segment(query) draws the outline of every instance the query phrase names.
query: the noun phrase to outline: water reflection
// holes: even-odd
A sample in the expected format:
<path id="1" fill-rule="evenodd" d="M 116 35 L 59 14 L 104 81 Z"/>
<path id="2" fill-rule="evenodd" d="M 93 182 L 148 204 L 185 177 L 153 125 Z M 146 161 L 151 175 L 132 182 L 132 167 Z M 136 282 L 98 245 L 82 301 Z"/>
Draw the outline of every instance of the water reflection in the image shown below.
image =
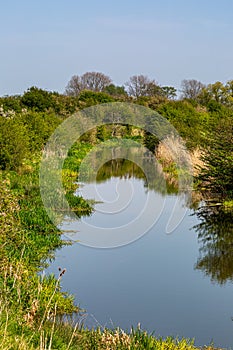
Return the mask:
<path id="1" fill-rule="evenodd" d="M 195 202 L 192 198 L 192 202 L 186 204 L 193 209 L 200 221 L 194 228 L 197 233 L 200 246 L 199 251 L 200 255 L 195 265 L 195 269 L 203 272 L 206 276 L 210 277 L 212 282 L 223 284 L 229 281 L 233 281 L 233 217 L 232 212 L 226 211 L 221 207 L 214 205 L 207 205 L 198 208 L 198 203 L 199 199 Z M 133 178 L 143 180 L 145 189 L 159 193 L 163 195 L 168 194 L 174 194 L 179 191 L 173 180 L 170 182 L 166 180 L 166 184 L 164 188 L 164 176 L 162 168 L 159 162 L 155 164 L 156 168 L 152 175 L 149 171 L 154 160 L 145 154 L 142 158 L 142 168 L 129 159 L 117 158 L 117 148 L 112 148 L 112 159 L 103 164 L 98 170 L 95 180 L 96 183 L 103 183 L 112 178 L 129 179 Z M 110 151 L 105 149 L 94 152 L 92 156 L 93 169 L 98 158 L 104 154 L 102 152 Z M 135 157 L 138 153 L 138 147 L 127 150 Z M 144 169 L 148 169 L 146 177 L 144 171 Z M 88 184 L 88 175 L 85 179 Z"/>
<path id="2" fill-rule="evenodd" d="M 206 206 L 199 209 L 196 213 L 201 221 L 194 228 L 198 234 L 199 243 L 201 244 L 200 251 L 199 249 L 200 255 L 196 264 L 195 268 L 202 271 L 205 275 L 210 277 L 212 281 L 220 284 L 224 284 L 228 281 L 233 281 L 233 217 L 232 212 L 224 210 L 222 207 L 214 206 Z"/>
<path id="3" fill-rule="evenodd" d="M 195 213 L 201 222 L 193 228 L 197 233 L 200 246 L 199 251 L 200 255 L 195 265 L 195 269 L 202 271 L 204 275 L 210 277 L 211 281 L 222 285 L 229 281 L 233 281 L 233 215 L 231 211 L 226 211 L 223 207 L 215 205 L 208 205 L 200 207 L 199 210 L 193 206 Z M 154 178 L 147 179 L 143 171 L 138 165 L 127 159 L 120 159 L 116 158 L 109 161 L 102 165 L 97 174 L 96 181 L 98 183 L 105 182 L 113 177 L 117 177 L 125 179 L 136 178 L 144 181 L 145 188 L 164 194 L 164 186 L 162 186 L 164 180 L 163 171 L 158 163 L 156 171 L 157 176 Z M 167 194 L 177 193 L 178 190 L 174 183 L 166 181 L 166 186 Z M 144 157 L 143 161 L 144 169 L 148 166 L 147 164 L 151 161 L 148 157 Z"/>
<path id="4" fill-rule="evenodd" d="M 83 161 L 82 168 L 84 165 L 84 181 L 76 193 L 86 199 L 92 198 L 96 201 L 93 214 L 90 218 L 86 217 L 76 222 L 71 223 L 74 233 L 72 237 L 79 240 L 83 244 L 93 247 L 104 248 L 111 248 L 120 246 L 131 243 L 141 237 L 159 220 L 165 204 L 165 195 L 167 191 L 166 183 L 161 166 L 158 162 L 155 162 L 154 157 L 145 157 L 143 148 L 139 147 L 123 148 L 124 155 L 131 159 L 123 158 L 117 158 L 119 153 L 122 154 L 122 149 L 116 147 L 109 160 L 109 152 L 105 156 L 106 149 L 96 150 L 88 156 L 87 163 L 93 166 L 87 167 Z M 99 166 L 98 159 L 103 163 Z"/>
<path id="5" fill-rule="evenodd" d="M 144 185 L 148 190 L 152 190 L 157 192 L 161 194 L 171 194 L 178 193 L 178 188 L 177 184 L 173 181 L 169 181 L 165 179 L 162 167 L 159 163 L 155 163 L 154 159 L 149 156 L 145 155 L 141 158 L 142 162 L 141 167 L 134 162 L 128 159 L 118 158 L 114 158 L 108 161 L 104 164 L 99 169 L 95 178 L 95 182 L 98 183 L 105 182 L 113 177 L 117 177 L 121 179 L 127 179 L 134 178 L 139 179 L 144 181 Z M 92 178 L 88 181 L 88 177 L 86 177 L 85 182 L 92 182 Z M 99 153 L 95 154 L 95 158 L 98 158 L 98 154 Z M 94 159 L 92 159 L 92 164 L 94 164 Z M 132 149 L 130 149 L 131 154 L 132 156 Z M 151 170 L 153 166 L 154 171 Z M 117 157 L 117 154 L 114 156 Z"/>

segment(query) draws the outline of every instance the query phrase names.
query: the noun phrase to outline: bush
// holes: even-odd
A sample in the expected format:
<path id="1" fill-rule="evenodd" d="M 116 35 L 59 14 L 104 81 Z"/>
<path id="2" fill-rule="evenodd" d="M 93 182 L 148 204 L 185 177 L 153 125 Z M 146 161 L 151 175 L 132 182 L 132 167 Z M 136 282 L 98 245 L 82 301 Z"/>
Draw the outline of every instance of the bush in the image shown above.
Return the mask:
<path id="1" fill-rule="evenodd" d="M 39 112 L 43 112 L 47 110 L 48 110 L 54 106 L 54 102 L 53 95 L 54 93 L 46 91 L 47 90 L 40 89 L 36 87 L 30 87 L 24 94 L 21 99 L 21 101 L 22 105 L 29 109 L 32 109 Z"/>
<path id="2" fill-rule="evenodd" d="M 29 136 L 27 133 L 27 129 L 23 123 L 17 118 L 9 119 L 4 117 L 0 117 L 0 169 L 4 170 L 7 169 L 16 170 L 22 163 L 24 158 L 28 155 L 29 151 Z"/>
<path id="3" fill-rule="evenodd" d="M 80 103 L 80 107 L 86 108 L 87 107 L 98 104 L 114 102 L 115 101 L 113 97 L 112 97 L 106 93 L 100 92 L 86 91 L 82 91 L 84 92 L 81 92 L 78 99 Z"/>
<path id="4" fill-rule="evenodd" d="M 160 106 L 157 110 L 161 115 L 168 119 L 171 123 L 177 130 L 181 136 L 185 139 L 187 147 L 191 149 L 199 146 L 202 142 L 202 134 L 206 131 L 208 124 L 209 119 L 209 115 L 206 111 L 202 110 L 198 110 L 198 105 L 196 108 L 190 103 L 186 101 L 170 101 Z"/>

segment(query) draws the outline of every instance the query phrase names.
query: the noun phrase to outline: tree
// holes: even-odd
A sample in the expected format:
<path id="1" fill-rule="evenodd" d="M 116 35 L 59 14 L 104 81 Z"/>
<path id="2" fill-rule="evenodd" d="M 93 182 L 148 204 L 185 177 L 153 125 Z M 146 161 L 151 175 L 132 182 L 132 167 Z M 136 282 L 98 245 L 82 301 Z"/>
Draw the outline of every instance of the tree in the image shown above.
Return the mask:
<path id="1" fill-rule="evenodd" d="M 106 87 L 110 85 L 112 81 L 111 78 L 99 72 L 87 72 L 81 76 L 75 75 L 69 81 L 65 91 L 66 95 L 71 96 L 77 96 L 81 93 L 80 92 L 84 90 L 88 90 L 96 92 L 103 92 Z"/>
<path id="2" fill-rule="evenodd" d="M 80 93 L 78 99 L 79 103 L 79 107 L 86 108 L 93 105 L 105 103 L 110 103 L 115 101 L 113 97 L 103 92 L 97 92 L 85 90 Z"/>
<path id="3" fill-rule="evenodd" d="M 182 98 L 197 100 L 198 97 L 205 85 L 201 83 L 201 82 L 194 79 L 189 79 L 191 80 L 183 80 L 181 83 Z"/>
<path id="4" fill-rule="evenodd" d="M 150 96 L 161 95 L 161 89 L 155 81 L 148 78 L 147 76 L 143 75 L 135 75 L 131 77 L 130 77 L 129 81 L 125 83 L 126 88 L 127 86 L 128 94 L 133 97 L 137 98 L 143 96 Z"/>
<path id="5" fill-rule="evenodd" d="M 21 99 L 21 101 L 22 105 L 30 109 L 34 109 L 36 111 L 40 112 L 45 111 L 54 106 L 54 100 L 53 96 L 57 94 L 55 93 L 49 92 L 45 90 L 35 87 L 30 87 L 24 94 Z"/>
<path id="6" fill-rule="evenodd" d="M 68 85 L 66 87 L 65 94 L 69 96 L 74 96 L 72 97 L 78 96 L 81 91 L 84 90 L 83 85 L 81 79 L 81 77 L 77 75 L 75 75 L 74 74 L 68 83 Z"/>
<path id="7" fill-rule="evenodd" d="M 211 100 L 215 100 L 216 102 L 220 102 L 224 103 L 225 102 L 227 98 L 226 94 L 227 94 L 226 88 L 225 87 L 221 82 L 217 81 L 217 82 L 213 84 L 209 84 L 206 89 L 208 94 L 209 94 Z"/>
<path id="8" fill-rule="evenodd" d="M 204 189 L 212 195 L 216 196 L 221 199 L 228 198 L 233 199 L 233 185 L 232 181 L 233 175 L 233 131 L 232 114 L 221 118 L 216 125 L 216 118 L 213 122 L 212 132 L 206 133 L 206 144 L 205 151 L 203 156 L 203 160 L 205 165 L 202 169 L 198 177 L 201 182 L 201 188 Z"/>
<path id="9" fill-rule="evenodd" d="M 152 80 L 152 81 L 148 83 L 147 88 L 145 92 L 145 96 L 153 97 L 156 96 L 164 96 L 164 92 L 162 88 L 157 84 L 156 84 L 154 80 Z"/>
<path id="10" fill-rule="evenodd" d="M 218 81 L 216 82 L 207 86 L 207 87 L 203 88 L 199 98 L 201 103 L 205 105 L 207 105 L 214 101 L 215 102 L 224 105 L 232 105 L 233 101 L 233 81 L 228 81 L 226 85 Z"/>
<path id="11" fill-rule="evenodd" d="M 123 96 L 127 96 L 127 92 L 125 90 L 124 86 L 117 86 L 113 84 L 111 84 L 109 85 L 104 88 L 104 92 L 112 96 L 116 97 L 121 96 L 119 97 Z"/>
<path id="12" fill-rule="evenodd" d="M 172 99 L 176 98 L 177 94 L 176 92 L 178 91 L 173 87 L 171 86 L 162 86 L 161 89 L 164 96 L 168 99 Z"/>

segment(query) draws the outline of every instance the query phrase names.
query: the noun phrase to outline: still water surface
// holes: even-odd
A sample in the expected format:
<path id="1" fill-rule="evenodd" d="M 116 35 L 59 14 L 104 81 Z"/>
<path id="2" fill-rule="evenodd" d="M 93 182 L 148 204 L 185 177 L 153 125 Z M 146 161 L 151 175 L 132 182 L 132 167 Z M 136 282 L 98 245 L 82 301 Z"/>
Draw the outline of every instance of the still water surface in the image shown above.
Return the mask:
<path id="1" fill-rule="evenodd" d="M 62 281 L 63 290 L 74 294 L 76 302 L 86 311 L 85 325 L 89 327 L 103 326 L 112 327 L 120 327 L 127 330 L 140 323 L 142 328 L 164 337 L 168 335 L 191 338 L 195 338 L 195 345 L 207 345 L 213 341 L 216 346 L 231 347 L 233 343 L 233 292 L 231 262 L 231 250 L 229 255 L 228 246 L 220 247 L 224 262 L 219 256 L 219 243 L 215 247 L 216 235 L 212 242 L 209 235 L 216 233 L 209 224 L 206 226 L 193 210 L 185 207 L 182 195 L 173 193 L 170 189 L 166 195 L 146 187 L 144 179 L 136 171 L 118 175 L 115 171 L 112 175 L 103 176 L 95 183 L 83 183 L 78 192 L 88 199 L 92 198 L 103 201 L 95 205 L 95 211 L 90 217 L 86 217 L 71 225 L 71 229 L 78 228 L 79 232 L 73 238 L 81 241 L 57 251 L 55 258 L 48 270 L 58 276 L 58 266 L 67 269 Z M 155 202 L 156 221 L 152 228 L 138 239 L 131 243 L 117 248 L 101 249 L 89 247 L 81 240 L 92 226 L 108 229 L 110 235 L 112 227 L 125 225 L 127 234 L 127 222 L 138 216 L 148 196 L 148 190 Z M 170 235 L 166 234 L 168 219 L 172 217 L 174 206 L 179 219 Z M 212 265 L 216 263 L 221 263 L 220 267 Z M 226 264 L 228 271 L 223 270 Z"/>

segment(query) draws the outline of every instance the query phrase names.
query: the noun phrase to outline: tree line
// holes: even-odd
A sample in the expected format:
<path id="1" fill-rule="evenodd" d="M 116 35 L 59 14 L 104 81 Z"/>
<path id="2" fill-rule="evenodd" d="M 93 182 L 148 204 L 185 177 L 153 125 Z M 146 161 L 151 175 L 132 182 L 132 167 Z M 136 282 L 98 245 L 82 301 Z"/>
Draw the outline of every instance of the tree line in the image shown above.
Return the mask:
<path id="1" fill-rule="evenodd" d="M 135 75 L 131 77 L 125 84 L 121 86 L 117 86 L 113 84 L 112 79 L 108 76 L 102 73 L 98 72 L 88 72 L 80 76 L 75 74 L 69 81 L 65 90 L 65 94 L 69 96 L 78 96 L 82 91 L 87 90 L 97 92 L 104 92 L 110 95 L 115 96 L 129 96 L 137 98 L 141 96 L 152 96 L 157 95 L 162 96 L 168 98 L 176 98 L 176 89 L 173 87 L 165 86 L 161 86 L 153 79 L 151 79 L 144 75 Z"/>
<path id="2" fill-rule="evenodd" d="M 232 153 L 233 149 L 232 129 L 233 107 L 233 80 L 229 80 L 226 84 L 219 82 L 205 85 L 198 81 L 193 79 L 182 81 L 181 88 L 182 93 L 179 99 L 176 98 L 176 89 L 169 86 L 160 86 L 155 80 L 143 75 L 132 76 L 122 87 L 114 85 L 111 78 L 100 72 L 88 72 L 82 75 L 76 75 L 71 78 L 63 94 L 44 90 L 37 87 L 31 87 L 21 96 L 6 96 L 0 98 L 0 169 L 17 169 L 26 157 L 36 151 L 41 151 L 54 129 L 66 118 L 77 111 L 97 104 L 120 101 L 136 103 L 155 110 L 171 122 L 186 142 L 187 146 L 190 150 L 200 148 L 205 165 L 200 171 L 199 181 L 202 187 L 212 192 L 219 193 L 224 197 L 233 197 L 232 183 L 233 167 Z M 97 133 L 85 136 L 87 142 L 89 137 L 91 142 L 102 141 L 112 133 L 102 127 Z M 145 145 L 153 148 L 155 144 L 150 135 L 144 134 Z"/>
<path id="3" fill-rule="evenodd" d="M 122 96 L 127 95 L 134 98 L 138 98 L 144 96 L 161 96 L 169 99 L 173 99 L 177 97 L 177 88 L 170 86 L 161 86 L 154 80 L 145 75 L 132 75 L 124 85 L 120 86 L 114 85 L 110 77 L 100 72 L 86 72 L 85 74 L 72 76 L 65 89 L 65 94 L 69 96 L 78 96 L 82 91 L 87 90 L 97 92 L 105 92 L 113 96 Z M 212 84 L 203 84 L 202 82 L 195 79 L 184 79 L 181 83 L 181 99 L 189 99 L 194 100 L 202 104 L 206 104 L 207 102 L 214 101 L 229 105 L 233 105 L 233 80 L 230 80 L 225 84 L 219 81 Z"/>
<path id="4" fill-rule="evenodd" d="M 159 83 L 145 75 L 132 75 L 126 83 L 121 86 L 115 85 L 110 77 L 100 72 L 87 72 L 82 75 L 74 75 L 68 82 L 63 94 L 48 91 L 35 87 L 30 87 L 21 97 L 20 95 L 0 97 L 0 114 L 7 110 L 19 111 L 23 108 L 32 108 L 38 111 L 47 110 L 52 107 L 58 114 L 61 112 L 61 105 L 68 104 L 64 107 L 68 108 L 72 100 L 66 97 L 78 97 L 81 101 L 91 97 L 97 102 L 101 103 L 103 99 L 109 100 L 118 98 L 122 100 L 129 99 L 140 99 L 157 97 L 160 101 L 177 99 L 177 89 L 172 86 L 161 86 Z M 179 100 L 189 100 L 204 106 L 208 106 L 210 104 L 219 103 L 233 108 L 233 80 L 229 80 L 226 84 L 218 81 L 212 84 L 206 84 L 194 79 L 183 79 L 181 85 Z M 98 93 L 92 95 L 91 92 Z M 72 107 L 70 111 L 72 114 Z"/>

